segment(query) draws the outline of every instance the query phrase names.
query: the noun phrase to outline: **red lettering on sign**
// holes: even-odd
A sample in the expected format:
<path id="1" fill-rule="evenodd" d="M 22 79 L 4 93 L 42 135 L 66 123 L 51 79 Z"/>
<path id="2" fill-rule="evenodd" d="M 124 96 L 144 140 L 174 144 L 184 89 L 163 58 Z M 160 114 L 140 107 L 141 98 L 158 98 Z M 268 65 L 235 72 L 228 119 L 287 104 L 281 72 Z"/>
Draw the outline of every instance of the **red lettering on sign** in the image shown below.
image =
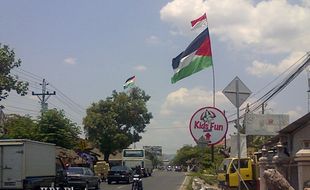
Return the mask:
<path id="1" fill-rule="evenodd" d="M 196 122 L 195 120 L 194 125 L 195 130 L 196 128 L 201 129 L 208 129 L 209 128 L 209 124 L 205 122 L 197 121 Z"/>
<path id="2" fill-rule="evenodd" d="M 201 129 L 208 130 L 210 127 L 210 130 L 221 131 L 222 131 L 224 130 L 224 126 L 219 124 L 215 124 L 214 122 L 211 122 L 210 126 L 208 123 L 200 121 L 194 121 L 194 129 Z"/>

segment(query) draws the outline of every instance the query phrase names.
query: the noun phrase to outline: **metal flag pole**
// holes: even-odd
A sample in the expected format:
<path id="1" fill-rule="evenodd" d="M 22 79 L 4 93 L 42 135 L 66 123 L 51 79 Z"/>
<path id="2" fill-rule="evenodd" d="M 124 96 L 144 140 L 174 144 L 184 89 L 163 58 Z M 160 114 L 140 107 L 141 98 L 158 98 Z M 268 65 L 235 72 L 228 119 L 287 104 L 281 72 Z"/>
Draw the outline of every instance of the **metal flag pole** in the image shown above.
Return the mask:
<path id="1" fill-rule="evenodd" d="M 212 62 L 212 66 L 213 80 L 213 107 L 215 107 L 215 74 L 214 69 L 214 65 Z"/>
<path id="2" fill-rule="evenodd" d="M 212 66 L 213 80 L 213 107 L 215 107 L 215 80 L 214 65 L 212 60 Z M 212 143 L 211 148 L 211 152 L 212 156 L 211 157 L 211 161 L 214 162 L 214 146 Z M 211 45 L 211 42 L 210 43 Z"/>
<path id="3" fill-rule="evenodd" d="M 214 108 L 216 104 L 215 101 L 215 74 L 213 60 L 212 61 L 212 67 L 213 83 L 213 106 Z M 214 146 L 212 143 L 211 148 L 211 156 L 212 154 L 211 158 L 211 161 L 214 162 Z M 209 32 L 210 46 L 210 50 L 211 48 L 211 41 L 210 34 Z M 207 28 L 209 24 L 206 17 L 207 26 Z M 211 58 L 212 60 L 212 55 Z"/>

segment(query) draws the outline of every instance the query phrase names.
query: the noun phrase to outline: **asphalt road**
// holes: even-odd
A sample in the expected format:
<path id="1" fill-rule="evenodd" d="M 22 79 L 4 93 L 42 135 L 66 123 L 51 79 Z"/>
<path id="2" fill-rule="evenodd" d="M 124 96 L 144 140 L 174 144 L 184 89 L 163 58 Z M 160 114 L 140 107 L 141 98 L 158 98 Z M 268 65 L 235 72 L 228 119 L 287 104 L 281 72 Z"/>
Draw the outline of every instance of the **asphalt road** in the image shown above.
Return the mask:
<path id="1" fill-rule="evenodd" d="M 143 184 L 144 190 L 179 190 L 185 178 L 185 174 L 184 172 L 160 171 L 155 171 L 151 177 L 143 178 Z M 101 183 L 101 189 L 104 190 L 131 190 L 131 184 L 116 184 L 114 183 L 110 184 L 105 183 L 107 182 L 102 182 L 104 183 Z"/>

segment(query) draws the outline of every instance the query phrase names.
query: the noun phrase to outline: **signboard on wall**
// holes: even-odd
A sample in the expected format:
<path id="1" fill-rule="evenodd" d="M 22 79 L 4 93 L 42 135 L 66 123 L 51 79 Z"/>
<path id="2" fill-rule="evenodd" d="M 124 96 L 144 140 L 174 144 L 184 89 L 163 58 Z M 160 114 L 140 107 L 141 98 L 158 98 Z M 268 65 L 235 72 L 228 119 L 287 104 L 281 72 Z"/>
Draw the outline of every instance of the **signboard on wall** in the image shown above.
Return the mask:
<path id="1" fill-rule="evenodd" d="M 260 114 L 246 113 L 244 118 L 246 133 L 248 135 L 277 135 L 279 131 L 285 127 L 289 124 L 289 115 L 281 114 Z"/>
<path id="2" fill-rule="evenodd" d="M 194 113 L 190 121 L 189 127 L 190 131 L 191 134 L 196 143 L 198 143 L 198 144 L 202 142 L 208 145 L 213 145 L 219 143 L 225 136 L 227 132 L 228 128 L 228 124 L 227 119 L 223 113 L 223 112 L 218 109 L 214 107 L 203 107 Z"/>

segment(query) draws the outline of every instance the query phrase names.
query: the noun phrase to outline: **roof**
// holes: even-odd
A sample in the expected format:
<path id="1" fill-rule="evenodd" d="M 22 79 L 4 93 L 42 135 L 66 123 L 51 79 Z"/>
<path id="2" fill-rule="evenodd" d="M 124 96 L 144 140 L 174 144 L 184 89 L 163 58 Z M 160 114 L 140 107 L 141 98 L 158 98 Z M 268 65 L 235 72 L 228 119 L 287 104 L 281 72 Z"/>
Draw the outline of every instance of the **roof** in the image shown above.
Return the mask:
<path id="1" fill-rule="evenodd" d="M 268 140 L 264 145 L 269 146 L 278 142 L 280 137 L 286 134 L 290 134 L 294 132 L 295 131 L 300 130 L 305 127 L 306 127 L 306 122 L 307 124 L 310 120 L 310 113 L 308 113 L 303 116 L 290 124 L 281 130 L 280 130 L 278 135 L 275 136 Z"/>
<path id="2" fill-rule="evenodd" d="M 278 132 L 281 134 L 291 133 L 304 127 L 306 126 L 304 125 L 310 121 L 310 112 L 308 113 L 302 117 L 298 119 L 281 130 Z"/>
<path id="3" fill-rule="evenodd" d="M 1 144 L 6 144 L 4 143 L 11 144 L 15 144 L 13 143 L 17 144 L 30 143 L 42 144 L 46 145 L 55 146 L 55 144 L 49 143 L 38 141 L 36 141 L 28 139 L 0 139 Z"/>

